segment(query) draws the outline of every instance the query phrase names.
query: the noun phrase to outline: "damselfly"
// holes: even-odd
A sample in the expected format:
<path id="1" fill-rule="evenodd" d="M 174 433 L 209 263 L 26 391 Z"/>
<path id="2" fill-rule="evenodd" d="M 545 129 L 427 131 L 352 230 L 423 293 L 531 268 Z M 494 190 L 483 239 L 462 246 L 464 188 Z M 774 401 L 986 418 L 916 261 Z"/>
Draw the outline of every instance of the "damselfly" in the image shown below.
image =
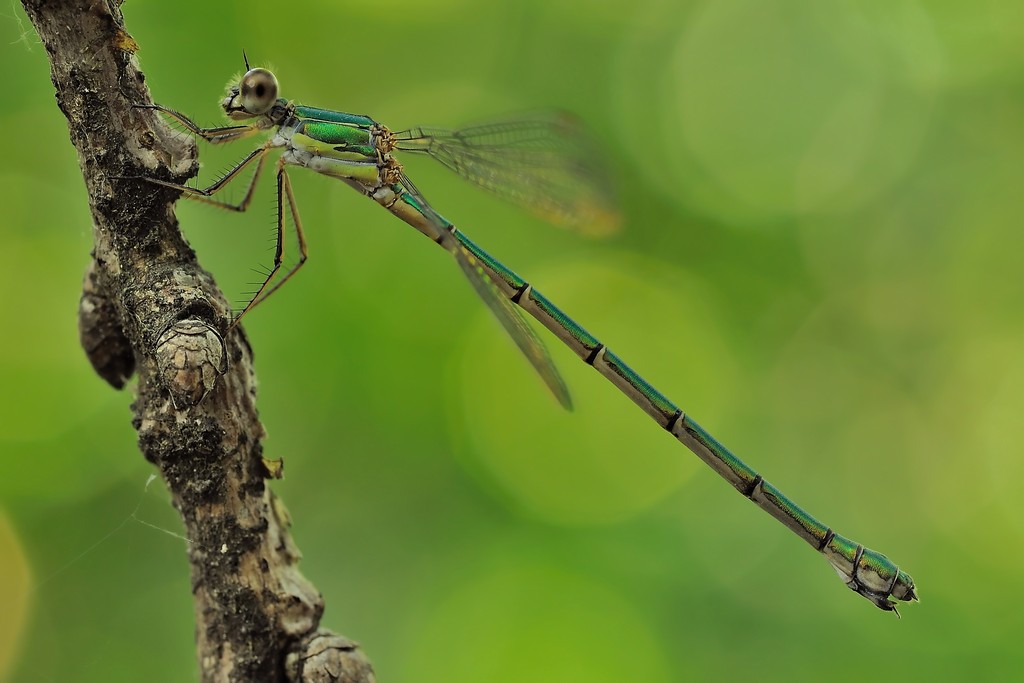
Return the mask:
<path id="1" fill-rule="evenodd" d="M 556 222 L 602 229 L 614 224 L 616 216 L 612 192 L 592 147 L 572 118 L 556 115 L 501 121 L 454 131 L 419 127 L 395 133 L 369 117 L 297 104 L 278 96 L 278 81 L 268 69 L 249 68 L 220 104 L 230 119 L 249 123 L 202 129 L 184 115 L 159 105 L 139 105 L 162 112 L 208 143 L 222 144 L 269 132 L 270 138 L 204 190 L 152 178 L 148 181 L 179 190 L 190 198 L 240 212 L 247 209 L 269 152 L 282 150 L 276 164 L 277 242 L 273 267 L 234 322 L 275 291 L 306 261 L 307 247 L 287 168 L 296 165 L 340 180 L 375 201 L 445 249 L 563 406 L 572 407 L 567 389 L 544 346 L 516 308 L 524 310 L 594 368 L 730 484 L 823 555 L 849 588 L 886 611 L 896 611 L 896 601 L 917 601 L 914 581 L 888 558 L 838 534 L 793 503 L 630 368 L 621 359 L 514 272 L 485 252 L 432 208 L 406 176 L 394 152 L 425 153 L 472 182 L 523 205 Z M 242 200 L 235 204 L 214 199 L 215 195 L 250 166 L 255 169 Z M 281 274 L 287 221 L 289 215 L 297 237 L 299 256 L 295 265 Z"/>

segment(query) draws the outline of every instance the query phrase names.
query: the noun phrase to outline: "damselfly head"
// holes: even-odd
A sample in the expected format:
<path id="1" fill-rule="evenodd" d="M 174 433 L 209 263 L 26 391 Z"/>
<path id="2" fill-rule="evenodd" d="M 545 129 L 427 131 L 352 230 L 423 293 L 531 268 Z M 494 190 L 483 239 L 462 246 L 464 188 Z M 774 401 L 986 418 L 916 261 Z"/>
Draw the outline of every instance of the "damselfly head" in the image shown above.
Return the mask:
<path id="1" fill-rule="evenodd" d="M 271 71 L 260 68 L 254 68 L 247 71 L 236 85 L 231 85 L 228 90 L 228 94 L 220 104 L 229 118 L 239 120 L 260 116 L 269 112 L 277 101 L 278 95 L 278 81 Z"/>

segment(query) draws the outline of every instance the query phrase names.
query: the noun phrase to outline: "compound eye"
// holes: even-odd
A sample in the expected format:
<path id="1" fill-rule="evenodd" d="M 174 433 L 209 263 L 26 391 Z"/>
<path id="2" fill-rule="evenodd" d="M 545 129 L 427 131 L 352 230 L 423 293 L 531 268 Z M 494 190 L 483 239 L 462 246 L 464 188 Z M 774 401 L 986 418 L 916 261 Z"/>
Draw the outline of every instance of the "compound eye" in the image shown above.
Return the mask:
<path id="1" fill-rule="evenodd" d="M 240 104 L 244 110 L 254 115 L 260 115 L 269 111 L 277 100 L 278 94 L 278 85 L 277 80 L 273 73 L 266 69 L 256 68 L 249 71 L 244 75 L 240 83 Z"/>

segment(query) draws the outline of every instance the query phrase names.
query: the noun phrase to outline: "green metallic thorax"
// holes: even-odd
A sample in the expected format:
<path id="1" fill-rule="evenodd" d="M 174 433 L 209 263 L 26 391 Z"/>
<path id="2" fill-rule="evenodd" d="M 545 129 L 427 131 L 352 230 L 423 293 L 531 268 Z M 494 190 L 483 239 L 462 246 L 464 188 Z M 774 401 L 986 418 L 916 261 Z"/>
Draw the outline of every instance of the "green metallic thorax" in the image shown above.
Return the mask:
<path id="1" fill-rule="evenodd" d="M 380 125 L 370 117 L 331 110 L 312 107 L 297 104 L 294 108 L 294 116 L 302 120 L 311 120 L 346 124 L 368 128 Z"/>
<path id="2" fill-rule="evenodd" d="M 368 161 L 377 159 L 377 149 L 374 143 L 374 129 L 378 125 L 367 117 L 301 106 L 297 106 L 294 111 L 294 115 L 297 120 L 292 138 L 293 145 L 319 155 L 349 161 Z"/>
<path id="3" fill-rule="evenodd" d="M 297 152 L 304 155 L 304 164 L 323 174 L 354 181 L 369 186 L 378 185 L 381 177 L 378 169 L 385 163 L 384 157 L 390 150 L 387 129 L 367 116 L 305 106 L 297 105 L 292 110 L 290 119 L 282 123 L 290 139 L 290 146 Z"/>

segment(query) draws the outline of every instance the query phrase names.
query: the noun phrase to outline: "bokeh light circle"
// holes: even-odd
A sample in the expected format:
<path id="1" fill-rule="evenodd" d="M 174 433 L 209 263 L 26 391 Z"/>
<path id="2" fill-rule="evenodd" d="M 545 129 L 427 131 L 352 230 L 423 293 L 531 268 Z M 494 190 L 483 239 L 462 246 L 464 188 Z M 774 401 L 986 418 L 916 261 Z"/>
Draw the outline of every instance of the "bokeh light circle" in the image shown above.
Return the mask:
<path id="1" fill-rule="evenodd" d="M 440 606 L 418 627 L 398 680 L 496 683 L 533 681 L 549 683 L 584 681 L 591 683 L 619 683 L 623 681 L 663 683 L 671 680 L 662 647 L 643 618 L 623 597 L 593 580 L 555 568 L 524 563 L 487 572 L 463 582 L 441 601 Z"/>
<path id="2" fill-rule="evenodd" d="M 623 147 L 634 154 L 649 181 L 680 203 L 732 224 L 771 225 L 798 214 L 850 210 L 893 186 L 911 168 L 928 127 L 936 82 L 942 67 L 941 53 L 926 12 L 913 0 L 898 0 L 871 8 L 852 1 L 825 6 L 808 0 L 796 3 L 773 0 L 726 0 L 706 3 L 686 12 L 651 9 L 635 18 L 635 29 L 620 57 L 617 105 L 634 125 L 621 127 Z M 636 127 L 646 129 L 642 145 L 637 142 Z M 652 74 L 649 65 L 657 58 L 663 68 Z M 653 28 L 652 13 L 661 13 L 664 20 Z M 663 42 L 667 47 L 653 48 L 651 42 Z M 653 41 L 652 30 L 665 40 Z"/>

